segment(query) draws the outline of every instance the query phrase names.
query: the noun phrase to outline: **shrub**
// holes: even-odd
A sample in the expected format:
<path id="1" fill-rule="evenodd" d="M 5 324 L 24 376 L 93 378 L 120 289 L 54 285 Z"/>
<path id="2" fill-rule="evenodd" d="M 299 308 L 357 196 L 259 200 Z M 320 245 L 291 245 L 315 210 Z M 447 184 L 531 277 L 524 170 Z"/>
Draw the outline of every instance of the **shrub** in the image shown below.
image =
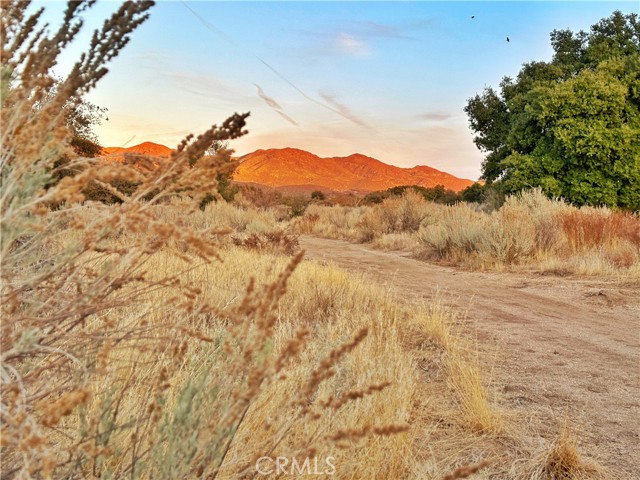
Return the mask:
<path id="1" fill-rule="evenodd" d="M 428 246 L 433 247 L 438 253 L 440 257 L 452 260 L 460 260 L 476 253 L 485 231 L 488 221 L 486 215 L 478 212 L 466 204 L 445 207 L 437 223 L 423 226 L 418 234 L 421 241 Z"/>
<path id="2" fill-rule="evenodd" d="M 418 185 L 405 185 L 392 187 L 384 191 L 377 191 L 368 193 L 361 202 L 366 205 L 373 205 L 382 203 L 386 199 L 394 197 L 400 197 L 409 192 L 414 192 L 422 196 L 424 200 L 444 204 L 453 204 L 460 200 L 459 195 L 452 190 L 447 189 L 442 185 L 438 185 L 434 187 L 425 187 Z"/>
<path id="3" fill-rule="evenodd" d="M 523 216 L 521 212 L 516 209 L 512 209 L 505 205 L 499 211 L 492 214 L 485 226 L 485 230 L 478 243 L 476 248 L 481 258 L 485 257 L 489 264 L 495 262 L 499 264 L 509 265 L 519 263 L 533 256 L 536 251 L 535 247 L 536 229 L 528 216 Z"/>
<path id="4" fill-rule="evenodd" d="M 326 196 L 325 195 L 322 191 L 316 190 L 311 193 L 311 199 L 314 200 L 321 200 L 319 201 L 325 200 Z"/>
<path id="5" fill-rule="evenodd" d="M 290 218 L 293 218 L 302 216 L 306 210 L 306 209 L 309 204 L 309 200 L 299 194 L 298 196 L 285 197 L 283 200 L 284 204 L 289 207 L 289 214 Z"/>
<path id="6" fill-rule="evenodd" d="M 299 251 L 299 241 L 296 235 L 287 234 L 281 231 L 273 231 L 261 233 L 252 233 L 245 237 L 232 236 L 232 240 L 234 245 L 253 250 L 271 253 L 281 253 L 287 255 L 292 255 Z"/>
<path id="7" fill-rule="evenodd" d="M 423 220 L 431 213 L 433 209 L 424 199 L 421 195 L 411 190 L 409 190 L 398 198 L 388 198 L 379 205 L 374 206 L 363 215 L 358 227 L 360 234 L 360 241 L 367 242 L 384 234 L 406 232 L 414 232 L 418 230 Z"/>
<path id="8" fill-rule="evenodd" d="M 607 245 L 612 245 L 618 240 L 624 240 L 640 248 L 640 218 L 628 212 L 612 212 L 607 209 L 585 207 L 579 210 L 572 210 L 564 213 L 561 218 L 561 225 L 572 251 L 578 252 Z"/>

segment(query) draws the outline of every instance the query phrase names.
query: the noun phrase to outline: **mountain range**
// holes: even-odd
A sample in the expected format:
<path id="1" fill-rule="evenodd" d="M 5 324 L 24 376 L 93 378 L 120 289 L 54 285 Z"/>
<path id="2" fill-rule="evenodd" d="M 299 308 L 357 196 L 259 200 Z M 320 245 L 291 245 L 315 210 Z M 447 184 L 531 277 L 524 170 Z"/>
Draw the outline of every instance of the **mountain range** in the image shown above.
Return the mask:
<path id="1" fill-rule="evenodd" d="M 233 175 L 234 182 L 259 184 L 278 189 L 307 191 L 315 189 L 342 192 L 358 192 L 363 193 L 386 189 L 401 185 L 418 185 L 426 187 L 441 185 L 448 189 L 459 191 L 471 185 L 473 181 L 460 178 L 428 166 L 418 166 L 410 168 L 403 168 L 386 164 L 374 158 L 359 154 L 355 154 L 345 157 L 335 157 L 323 158 L 303 150 L 292 148 L 259 150 L 237 158 L 239 163 Z M 102 155 L 111 161 L 123 163 L 126 156 L 146 155 L 161 157 L 167 157 L 171 155 L 172 150 L 166 146 L 149 142 L 127 148 L 115 147 L 103 148 Z"/>
<path id="2" fill-rule="evenodd" d="M 239 158 L 239 164 L 234 173 L 234 181 L 249 182 L 276 187 L 308 186 L 340 191 L 368 192 L 387 189 L 399 185 L 417 185 L 428 187 L 443 185 L 448 189 L 459 191 L 472 184 L 472 180 L 462 179 L 428 166 L 418 166 L 411 168 L 403 168 L 386 164 L 374 158 L 359 154 L 355 154 L 345 157 L 322 158 L 306 151 L 292 148 L 259 150 Z"/>

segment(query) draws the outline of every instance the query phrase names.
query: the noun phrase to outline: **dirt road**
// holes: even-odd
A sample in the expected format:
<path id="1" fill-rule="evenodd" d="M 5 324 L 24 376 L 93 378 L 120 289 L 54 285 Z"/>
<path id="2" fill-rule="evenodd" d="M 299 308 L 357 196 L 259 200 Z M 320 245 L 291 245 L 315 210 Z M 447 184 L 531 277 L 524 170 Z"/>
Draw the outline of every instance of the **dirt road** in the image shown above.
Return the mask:
<path id="1" fill-rule="evenodd" d="M 531 433 L 549 439 L 557 435 L 560 422 L 566 413 L 578 434 L 580 450 L 600 463 L 619 472 L 622 478 L 636 478 L 640 469 L 640 287 L 595 279 L 579 279 L 520 274 L 469 272 L 432 264 L 411 258 L 408 253 L 376 251 L 361 245 L 341 241 L 302 236 L 299 241 L 308 259 L 332 262 L 351 271 L 362 271 L 381 284 L 388 286 L 409 301 L 429 300 L 438 295 L 446 305 L 463 314 L 466 324 L 477 337 L 481 349 L 496 355 L 493 381 L 507 407 L 519 413 L 532 426 Z"/>

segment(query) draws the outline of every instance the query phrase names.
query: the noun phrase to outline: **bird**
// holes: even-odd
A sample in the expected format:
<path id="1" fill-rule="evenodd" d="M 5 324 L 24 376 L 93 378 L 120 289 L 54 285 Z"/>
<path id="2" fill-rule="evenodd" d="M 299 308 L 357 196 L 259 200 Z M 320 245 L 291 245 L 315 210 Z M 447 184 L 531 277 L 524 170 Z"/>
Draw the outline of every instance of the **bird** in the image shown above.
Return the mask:
<path id="1" fill-rule="evenodd" d="M 506 37 L 506 41 L 509 42 L 510 42 L 510 38 L 508 37 Z"/>
<path id="2" fill-rule="evenodd" d="M 475 15 L 473 15 L 472 14 L 471 19 L 475 19 Z"/>

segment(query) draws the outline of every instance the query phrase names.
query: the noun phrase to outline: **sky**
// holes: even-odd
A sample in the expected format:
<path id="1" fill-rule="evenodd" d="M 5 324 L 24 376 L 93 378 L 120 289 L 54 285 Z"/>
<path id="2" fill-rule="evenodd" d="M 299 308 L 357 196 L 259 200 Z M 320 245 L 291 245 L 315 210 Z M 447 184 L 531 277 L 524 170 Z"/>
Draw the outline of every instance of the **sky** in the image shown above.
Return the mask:
<path id="1" fill-rule="evenodd" d="M 475 146 L 464 108 L 468 99 L 488 87 L 497 87 L 503 76 L 516 76 L 524 62 L 551 60 L 550 32 L 555 29 L 588 30 L 590 26 L 619 9 L 624 13 L 639 13 L 640 1 L 577 2 L 536 1 L 464 2 L 338 2 L 157 1 L 149 20 L 133 33 L 131 42 L 109 66 L 110 72 L 88 96 L 88 100 L 108 110 L 108 120 L 95 129 L 103 146 L 132 146 L 148 140 L 174 148 L 186 134 L 202 132 L 214 123 L 219 124 L 235 112 L 252 112 L 248 120 L 249 134 L 230 143 L 238 156 L 258 149 L 296 147 L 324 157 L 361 153 L 400 167 L 428 165 L 474 181 L 480 176 L 483 154 Z M 87 45 L 91 34 L 118 6 L 118 2 L 101 1 L 85 15 L 85 28 L 62 58 L 55 73 L 63 76 Z M 45 0 L 46 20 L 55 27 L 65 6 L 59 2 Z"/>

